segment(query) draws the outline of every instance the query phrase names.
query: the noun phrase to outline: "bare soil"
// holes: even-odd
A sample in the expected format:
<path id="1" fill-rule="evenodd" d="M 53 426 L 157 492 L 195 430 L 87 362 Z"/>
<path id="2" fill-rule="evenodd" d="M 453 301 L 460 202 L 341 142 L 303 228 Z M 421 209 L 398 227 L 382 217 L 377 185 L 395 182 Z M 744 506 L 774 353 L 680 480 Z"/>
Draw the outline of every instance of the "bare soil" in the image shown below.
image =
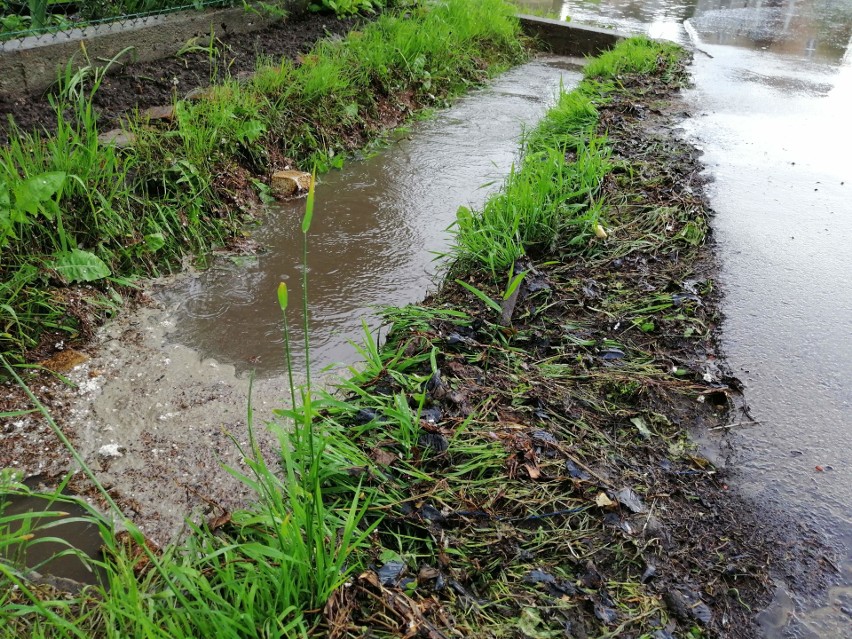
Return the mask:
<path id="1" fill-rule="evenodd" d="M 293 17 L 257 32 L 242 34 L 227 34 L 215 39 L 215 57 L 204 51 L 195 51 L 153 62 L 120 65 L 104 80 L 94 99 L 101 129 L 106 132 L 123 114 L 152 107 L 168 105 L 197 89 L 202 89 L 227 77 L 246 77 L 255 71 L 259 60 L 267 59 L 277 61 L 283 58 L 294 60 L 301 54 L 310 50 L 317 40 L 329 36 L 335 37 L 346 33 L 363 18 L 340 19 L 324 14 L 309 13 Z M 55 131 L 56 117 L 47 97 L 56 89 L 41 94 L 10 96 L 0 96 L 0 144 L 5 144 L 9 136 L 9 116 L 23 130 Z M 209 42 L 198 42 L 204 48 Z"/>

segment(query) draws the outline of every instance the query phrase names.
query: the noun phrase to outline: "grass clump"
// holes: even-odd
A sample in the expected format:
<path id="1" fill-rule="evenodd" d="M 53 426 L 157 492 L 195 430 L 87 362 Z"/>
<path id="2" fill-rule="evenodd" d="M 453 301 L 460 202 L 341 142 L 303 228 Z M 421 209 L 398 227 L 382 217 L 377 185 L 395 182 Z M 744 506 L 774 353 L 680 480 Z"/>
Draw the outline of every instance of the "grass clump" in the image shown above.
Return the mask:
<path id="1" fill-rule="evenodd" d="M 105 72 L 89 68 L 64 74 L 60 96 L 54 103 L 58 126 L 55 134 L 15 130 L 0 155 L 0 351 L 18 361 L 43 357 L 51 344 L 87 337 L 93 324 L 120 303 L 132 277 L 157 275 L 180 267 L 186 255 L 200 255 L 237 237 L 249 210 L 268 189 L 264 182 L 274 170 L 295 163 L 327 170 L 341 165 L 346 153 L 401 122 L 418 108 L 445 105 L 447 100 L 525 56 L 513 10 L 500 0 L 449 0 L 390 11 L 337 41 L 321 41 L 299 62 L 262 63 L 251 81 L 228 80 L 206 92 L 203 100 L 176 102 L 173 121 L 157 127 L 131 117 L 123 124 L 133 143 L 122 147 L 103 139 L 93 101 Z"/>
<path id="2" fill-rule="evenodd" d="M 33 575 L 15 558 L 31 544 L 54 540 L 35 537 L 57 523 L 31 525 L 34 514 L 3 516 L 1 511 L 8 496 L 33 496 L 33 492 L 6 472 L 0 474 L 0 609 L 5 623 L 0 629 L 0 637 L 110 638 L 127 637 L 173 638 L 178 637 L 304 637 L 318 625 L 324 604 L 363 564 L 363 557 L 355 556 L 381 519 L 374 514 L 365 522 L 373 490 L 347 472 L 353 462 L 367 466 L 370 460 L 347 440 L 337 423 L 323 415 L 329 395 L 314 398 L 309 384 L 297 394 L 291 382 L 292 407 L 276 411 L 276 419 L 266 426 L 277 436 L 280 446 L 276 460 L 268 462 L 271 451 L 261 451 L 255 439 L 251 404 L 248 410 L 249 444 L 240 448 L 247 470 L 227 469 L 252 490 L 257 502 L 250 508 L 231 513 L 216 522 L 193 526 L 184 542 L 161 551 L 150 544 L 135 524 L 127 519 L 12 366 L 0 357 L 7 371 L 23 388 L 107 503 L 110 513 L 127 532 L 118 532 L 91 506 L 81 504 L 89 513 L 79 520 L 95 524 L 104 542 L 102 559 L 89 558 L 70 546 L 66 552 L 101 570 L 101 582 L 72 597 L 55 588 L 32 588 Z M 302 228 L 305 236 L 305 255 L 313 205 L 313 183 Z M 278 297 L 283 314 L 288 306 L 287 287 L 282 283 Z M 59 488 L 52 494 L 38 498 L 59 502 L 68 501 Z M 39 519 L 68 515 L 57 510 L 38 514 Z M 290 362 L 289 332 L 285 324 L 286 359 Z M 304 328 L 307 335 L 308 314 L 305 307 Z"/>
<path id="3" fill-rule="evenodd" d="M 642 36 L 622 41 L 611 51 L 589 61 L 584 71 L 584 79 L 576 90 L 561 92 L 556 105 L 526 137 L 521 161 L 512 171 L 502 191 L 488 200 L 480 212 L 472 212 L 463 207 L 458 212 L 455 257 L 463 263 L 475 263 L 495 274 L 506 272 L 521 256 L 551 253 L 558 247 L 574 254 L 584 251 L 592 238 L 607 236 L 600 222 L 605 207 L 599 196 L 605 178 L 614 167 L 605 130 L 599 130 L 598 105 L 606 102 L 616 91 L 615 79 L 622 74 L 645 74 L 655 71 L 671 73 L 682 54 L 676 45 L 654 42 Z"/>
<path id="4" fill-rule="evenodd" d="M 584 70 L 585 77 L 592 79 L 613 79 L 624 74 L 646 74 L 659 70 L 664 71 L 674 68 L 683 52 L 675 43 L 655 41 L 643 36 L 635 36 L 619 43 L 615 49 L 605 52 L 589 61 Z"/>

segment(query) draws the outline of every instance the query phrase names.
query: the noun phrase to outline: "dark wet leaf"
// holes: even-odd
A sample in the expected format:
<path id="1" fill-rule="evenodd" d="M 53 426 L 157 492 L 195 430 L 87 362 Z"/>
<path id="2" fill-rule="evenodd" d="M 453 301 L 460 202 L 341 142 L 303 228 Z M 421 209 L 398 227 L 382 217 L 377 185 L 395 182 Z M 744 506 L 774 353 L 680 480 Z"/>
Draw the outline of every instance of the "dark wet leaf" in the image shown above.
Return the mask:
<path id="1" fill-rule="evenodd" d="M 399 458 L 397 454 L 380 448 L 375 448 L 370 452 L 370 456 L 378 466 L 389 466 L 398 461 Z"/>
<path id="2" fill-rule="evenodd" d="M 567 460 L 565 463 L 566 470 L 571 478 L 586 481 L 590 479 L 590 474 L 579 467 L 571 460 Z"/>
<path id="3" fill-rule="evenodd" d="M 418 579 L 425 581 L 438 578 L 441 574 L 439 570 L 431 566 L 423 565 L 418 573 Z"/>
<path id="4" fill-rule="evenodd" d="M 433 450 L 437 452 L 445 452 L 449 447 L 449 442 L 441 433 L 425 433 L 419 437 L 418 444 L 421 448 Z"/>
<path id="5" fill-rule="evenodd" d="M 383 586 L 395 586 L 404 572 L 406 567 L 404 563 L 400 561 L 389 561 L 382 566 L 377 572 L 378 579 Z"/>
<path id="6" fill-rule="evenodd" d="M 634 513 L 643 513 L 647 511 L 647 509 L 642 501 L 636 493 L 632 489 L 625 487 L 618 491 L 615 496 L 617 501 Z"/>
<path id="7" fill-rule="evenodd" d="M 704 603 L 696 592 L 690 590 L 673 588 L 665 593 L 664 600 L 670 611 L 677 617 L 684 621 L 691 622 L 698 622 L 705 625 L 709 623 L 712 619 L 712 613 L 708 606 Z"/>
<path id="8" fill-rule="evenodd" d="M 534 569 L 524 576 L 524 582 L 532 584 L 542 583 L 547 584 L 552 584 L 556 583 L 556 578 L 552 575 L 539 569 Z"/>
<path id="9" fill-rule="evenodd" d="M 457 333 L 453 332 L 448 335 L 446 339 L 446 343 L 452 346 L 466 343 L 470 340 L 462 336 Z"/>
<path id="10" fill-rule="evenodd" d="M 641 577 L 641 583 L 645 584 L 649 582 L 656 577 L 657 571 L 656 567 L 651 564 L 647 564 L 645 569 Z"/>
<path id="11" fill-rule="evenodd" d="M 590 560 L 586 565 L 586 571 L 580 579 L 580 582 L 583 587 L 596 590 L 602 587 L 605 581 L 601 574 L 597 570 L 594 564 Z"/>
<path id="12" fill-rule="evenodd" d="M 208 521 L 208 525 L 211 531 L 214 531 L 228 524 L 231 520 L 231 513 L 226 511 L 222 514 L 215 517 L 211 517 Z"/>
<path id="13" fill-rule="evenodd" d="M 550 290 L 551 286 L 544 276 L 540 275 L 531 276 L 527 276 L 525 283 L 526 289 L 528 293 L 533 293 L 544 290 Z"/>
<path id="14" fill-rule="evenodd" d="M 442 524 L 446 522 L 446 517 L 442 514 L 440 510 L 429 504 L 425 504 L 420 508 L 419 513 L 423 519 L 437 524 Z"/>
<path id="15" fill-rule="evenodd" d="M 420 416 L 421 419 L 433 424 L 437 423 L 441 420 L 443 415 L 441 409 L 437 407 L 431 407 L 421 411 Z"/>
<path id="16" fill-rule="evenodd" d="M 543 430 L 535 430 L 532 434 L 533 443 L 538 446 L 558 445 L 558 441 L 555 436 L 548 432 Z"/>
<path id="17" fill-rule="evenodd" d="M 556 596 L 573 596 L 577 594 L 577 589 L 574 584 L 569 581 L 561 580 L 556 583 L 548 585 L 550 592 Z"/>
<path id="18" fill-rule="evenodd" d="M 620 527 L 621 523 L 621 518 L 617 513 L 610 512 L 605 515 L 603 519 L 603 523 L 609 526 Z"/>
<path id="19" fill-rule="evenodd" d="M 664 629 L 660 629 L 655 631 L 652 635 L 652 639 L 675 639 L 675 637 L 668 631 Z"/>
<path id="20" fill-rule="evenodd" d="M 607 606 L 606 606 L 599 602 L 593 604 L 595 616 L 605 624 L 612 624 L 618 620 L 618 614 L 616 610 Z"/>
<path id="21" fill-rule="evenodd" d="M 440 371 L 435 371 L 426 383 L 426 391 L 433 397 L 438 400 L 442 399 L 447 395 L 448 389 L 441 377 Z"/>
<path id="22" fill-rule="evenodd" d="M 379 420 L 381 416 L 377 410 L 370 408 L 365 408 L 360 410 L 359 410 L 355 416 L 355 422 L 359 425 L 363 425 L 375 420 Z"/>

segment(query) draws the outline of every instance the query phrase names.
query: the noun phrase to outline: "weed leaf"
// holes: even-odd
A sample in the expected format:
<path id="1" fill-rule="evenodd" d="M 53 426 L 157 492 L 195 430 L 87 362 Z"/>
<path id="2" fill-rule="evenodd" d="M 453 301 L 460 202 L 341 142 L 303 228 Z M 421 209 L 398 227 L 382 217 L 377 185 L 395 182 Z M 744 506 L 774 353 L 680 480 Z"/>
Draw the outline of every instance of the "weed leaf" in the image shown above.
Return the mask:
<path id="1" fill-rule="evenodd" d="M 111 273 L 109 268 L 96 254 L 78 249 L 56 254 L 51 266 L 60 276 L 64 280 L 71 283 L 78 282 L 89 282 L 98 280 L 108 277 Z"/>
<path id="2" fill-rule="evenodd" d="M 163 233 L 153 233 L 145 236 L 144 240 L 147 250 L 151 252 L 155 252 L 159 250 L 165 246 L 165 239 Z"/>
<path id="3" fill-rule="evenodd" d="M 66 176 L 65 172 L 48 172 L 25 180 L 15 187 L 15 208 L 33 215 L 37 214 L 41 204 L 58 192 L 64 183 Z"/>
<path id="4" fill-rule="evenodd" d="M 489 307 L 499 314 L 502 313 L 502 306 L 482 291 L 470 284 L 456 278 L 456 283 L 460 285 L 472 293 Z"/>

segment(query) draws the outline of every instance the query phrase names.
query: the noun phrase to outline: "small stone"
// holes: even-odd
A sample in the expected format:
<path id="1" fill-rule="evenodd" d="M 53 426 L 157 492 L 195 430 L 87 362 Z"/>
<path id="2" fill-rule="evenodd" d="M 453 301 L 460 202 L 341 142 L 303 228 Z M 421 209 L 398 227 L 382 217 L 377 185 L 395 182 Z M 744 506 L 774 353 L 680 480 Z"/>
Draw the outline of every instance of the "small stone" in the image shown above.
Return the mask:
<path id="1" fill-rule="evenodd" d="M 185 95 L 185 100 L 192 101 L 200 101 L 208 98 L 212 96 L 213 92 L 213 87 L 207 87 L 203 88 L 201 87 L 197 87 Z"/>
<path id="2" fill-rule="evenodd" d="M 118 458 L 123 456 L 125 448 L 117 444 L 113 443 L 104 445 L 98 450 L 98 454 L 100 457 L 111 458 Z"/>
<path id="3" fill-rule="evenodd" d="M 141 114 L 143 119 L 152 120 L 159 120 L 172 121 L 175 116 L 175 109 L 173 105 L 166 105 L 164 106 L 155 106 L 144 110 Z"/>
<path id="4" fill-rule="evenodd" d="M 122 148 L 130 146 L 134 144 L 136 140 L 135 134 L 119 129 L 114 129 L 98 135 L 98 142 L 104 145 L 113 145 L 118 148 Z"/>
<path id="5" fill-rule="evenodd" d="M 272 191 L 279 197 L 289 197 L 309 189 L 311 180 L 311 174 L 299 171 L 288 170 L 275 172 L 272 176 L 271 185 Z"/>

